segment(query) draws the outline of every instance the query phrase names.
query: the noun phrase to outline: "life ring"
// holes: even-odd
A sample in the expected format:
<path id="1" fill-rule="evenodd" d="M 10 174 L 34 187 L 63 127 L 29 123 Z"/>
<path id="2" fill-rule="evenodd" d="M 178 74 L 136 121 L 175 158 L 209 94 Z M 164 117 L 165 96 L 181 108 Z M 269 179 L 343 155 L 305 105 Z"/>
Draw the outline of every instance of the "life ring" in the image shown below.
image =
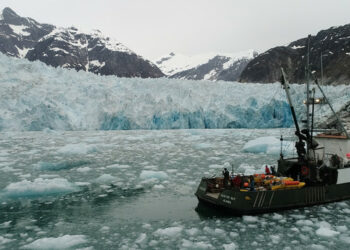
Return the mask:
<path id="1" fill-rule="evenodd" d="M 305 176 L 309 174 L 309 170 L 306 166 L 302 166 L 301 169 L 301 174 Z"/>

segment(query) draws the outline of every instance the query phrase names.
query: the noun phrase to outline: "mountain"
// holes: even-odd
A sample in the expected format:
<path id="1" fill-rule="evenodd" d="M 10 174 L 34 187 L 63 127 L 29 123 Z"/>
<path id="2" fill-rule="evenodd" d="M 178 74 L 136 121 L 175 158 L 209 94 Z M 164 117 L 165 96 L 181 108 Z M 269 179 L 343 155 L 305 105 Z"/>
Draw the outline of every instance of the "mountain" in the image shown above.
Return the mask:
<path id="1" fill-rule="evenodd" d="M 236 81 L 239 77 L 242 71 L 251 59 L 257 56 L 257 52 L 251 50 L 232 54 L 208 54 L 192 56 L 188 56 L 172 53 L 162 57 L 154 63 L 170 78 L 173 78 L 195 80 L 210 80 L 214 81 L 218 80 L 231 81 Z"/>
<path id="2" fill-rule="evenodd" d="M 310 70 L 314 73 L 317 78 L 321 78 L 321 53 L 323 64 L 323 83 L 328 84 L 349 84 L 350 80 L 350 24 L 342 26 L 334 27 L 318 32 L 316 36 L 311 36 L 310 45 Z M 247 66 L 243 71 L 240 78 L 240 82 L 250 82 L 269 83 L 279 81 L 281 76 L 280 67 L 285 69 L 291 82 L 299 83 L 305 81 L 305 75 L 306 59 L 308 38 L 303 38 L 293 42 L 286 46 L 279 46 L 271 49 L 261 54 L 249 62 Z"/>
<path id="3" fill-rule="evenodd" d="M 10 56 L 21 58 L 25 58 L 31 61 L 39 60 L 51 66 L 87 71 L 103 75 L 116 75 L 122 77 L 140 77 L 144 78 L 153 77 L 160 77 L 164 74 L 158 69 L 156 65 L 136 54 L 122 44 L 108 37 L 105 37 L 100 31 L 94 31 L 90 33 L 84 33 L 73 27 L 67 28 L 61 28 L 48 24 L 41 24 L 30 18 L 21 17 L 9 8 L 5 8 L 0 15 L 0 52 Z"/>

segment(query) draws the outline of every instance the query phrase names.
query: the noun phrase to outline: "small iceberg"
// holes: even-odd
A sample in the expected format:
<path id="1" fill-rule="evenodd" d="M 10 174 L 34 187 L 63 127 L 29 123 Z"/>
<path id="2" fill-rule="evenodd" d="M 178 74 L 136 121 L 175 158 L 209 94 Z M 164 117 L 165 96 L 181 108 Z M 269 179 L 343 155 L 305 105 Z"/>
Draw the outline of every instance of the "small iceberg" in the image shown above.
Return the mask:
<path id="1" fill-rule="evenodd" d="M 270 136 L 268 137 L 262 137 L 251 140 L 246 143 L 243 148 L 243 152 L 256 153 L 263 153 L 276 155 L 280 154 L 281 148 L 281 141 L 275 137 Z M 284 141 L 286 140 L 282 141 L 282 150 L 284 154 L 293 154 L 295 150 L 294 149 L 294 142 L 290 141 Z"/>

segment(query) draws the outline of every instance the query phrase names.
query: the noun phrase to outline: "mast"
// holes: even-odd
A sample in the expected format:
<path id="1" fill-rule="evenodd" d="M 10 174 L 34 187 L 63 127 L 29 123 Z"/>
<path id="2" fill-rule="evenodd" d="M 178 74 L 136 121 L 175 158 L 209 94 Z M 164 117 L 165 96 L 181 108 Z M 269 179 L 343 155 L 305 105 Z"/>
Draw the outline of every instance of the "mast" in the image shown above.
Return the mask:
<path id="1" fill-rule="evenodd" d="M 307 115 L 306 124 L 307 134 L 309 134 L 310 128 L 310 89 L 310 67 L 309 63 L 310 53 L 310 45 L 311 35 L 308 35 L 307 55 L 306 72 L 306 81 L 307 79 L 306 86 L 306 103 L 307 109 L 306 113 Z M 307 145 L 306 151 L 307 149 L 307 155 L 309 155 L 309 146 Z"/>

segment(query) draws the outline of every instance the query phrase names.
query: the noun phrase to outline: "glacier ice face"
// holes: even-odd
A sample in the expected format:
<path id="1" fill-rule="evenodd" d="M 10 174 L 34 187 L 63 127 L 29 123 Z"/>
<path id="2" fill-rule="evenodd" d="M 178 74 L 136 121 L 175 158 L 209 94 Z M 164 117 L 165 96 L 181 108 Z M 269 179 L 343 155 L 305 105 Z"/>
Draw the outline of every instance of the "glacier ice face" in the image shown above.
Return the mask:
<path id="1" fill-rule="evenodd" d="M 98 76 L 90 73 L 59 68 L 55 69 L 38 62 L 29 62 L 23 59 L 10 58 L 0 53 L 0 130 L 5 131 L 69 130 L 114 130 L 143 129 L 177 129 L 200 128 L 257 128 L 290 127 L 293 123 L 284 93 L 279 84 L 246 84 L 235 82 L 223 82 L 195 81 L 162 78 L 158 79 L 120 78 L 112 76 Z M 336 96 L 335 109 L 339 109 L 349 98 L 350 89 L 345 86 L 326 86 L 325 90 L 331 99 Z M 300 85 L 294 85 L 292 90 L 295 103 L 302 103 L 303 99 L 304 87 Z M 302 105 L 295 105 L 299 114 L 302 110 Z"/>

